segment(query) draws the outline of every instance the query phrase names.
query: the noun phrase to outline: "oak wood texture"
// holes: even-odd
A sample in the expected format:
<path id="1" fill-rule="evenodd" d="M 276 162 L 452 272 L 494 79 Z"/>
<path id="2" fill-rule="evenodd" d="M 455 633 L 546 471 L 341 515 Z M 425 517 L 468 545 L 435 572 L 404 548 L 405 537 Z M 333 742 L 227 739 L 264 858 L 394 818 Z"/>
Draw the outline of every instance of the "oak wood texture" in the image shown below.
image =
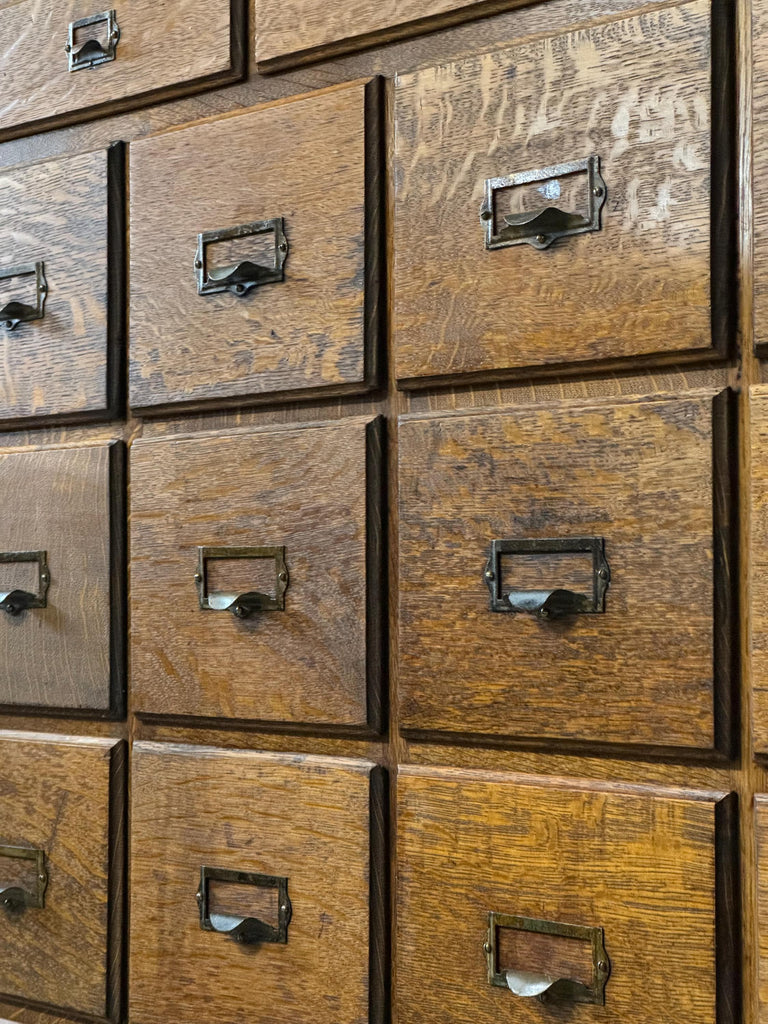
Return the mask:
<path id="1" fill-rule="evenodd" d="M 145 103 L 237 80 L 245 73 L 245 0 L 169 0 L 161 5 L 149 0 L 134 0 L 115 7 L 120 34 L 115 60 L 84 71 L 69 72 L 66 49 L 69 23 L 101 12 L 105 8 L 89 0 L 23 0 L 3 6 L 0 28 L 0 79 L 4 85 L 0 102 L 0 138 L 9 138 L 122 110 Z M 92 34 L 100 38 L 98 26 Z"/>
<path id="2" fill-rule="evenodd" d="M 3 613 L 0 623 L 0 705 L 17 708 L 66 709 L 71 712 L 119 714 L 123 705 L 125 628 L 123 591 L 125 586 L 123 473 L 124 449 L 121 442 L 105 442 L 91 445 L 22 451 L 0 450 L 0 492 L 4 497 L 4 513 L 0 526 L 0 552 L 46 551 L 51 578 L 46 608 L 32 608 L 13 616 Z M 0 590 L 37 588 L 37 567 L 1 564 Z"/>
<path id="3" fill-rule="evenodd" d="M 0 942 L 0 999 L 18 999 L 99 1018 L 115 1018 L 120 1004 L 123 882 L 124 742 L 104 739 L 22 733 L 3 733 L 0 737 L 0 788 L 3 797 L 0 844 L 45 851 L 48 879 L 43 908 L 0 908 L 2 935 Z M 14 874 L 22 863 L 0 855 L 0 887 L 23 880 Z"/>
<path id="4" fill-rule="evenodd" d="M 399 1024 L 509 1021 L 513 1024 L 546 1018 L 655 1024 L 680 1018 L 699 1023 L 733 1020 L 733 1007 L 718 988 L 717 971 L 728 973 L 732 964 L 719 960 L 722 919 L 735 909 L 716 897 L 722 877 L 721 841 L 730 848 L 734 798 L 717 793 L 596 785 L 581 781 L 403 767 L 398 778 L 397 987 L 397 1012 Z M 484 950 L 489 911 L 601 928 L 612 970 L 605 989 L 605 1005 L 556 1006 L 514 996 L 509 990 L 489 985 Z M 523 969 L 530 966 L 524 959 L 508 966 Z M 532 943 L 531 958 L 540 952 Z"/>
<path id="5" fill-rule="evenodd" d="M 16 167 L 0 173 L 0 274 L 18 266 L 43 262 L 48 291 L 42 319 L 18 325 L 14 331 L 0 325 L 0 424 L 7 426 L 47 418 L 88 420 L 116 415 L 122 390 L 124 333 L 124 232 L 121 228 L 125 153 L 119 143 L 109 150 L 61 157 L 36 164 Z M 0 279 L 0 307 L 13 300 L 36 305 L 34 277 Z"/>
<path id="6" fill-rule="evenodd" d="M 727 349 L 728 321 L 719 305 L 728 289 L 711 291 L 710 248 L 718 256 L 731 251 L 716 231 L 730 231 L 733 217 L 722 218 L 721 166 L 713 179 L 711 164 L 712 117 L 710 91 L 714 64 L 718 81 L 728 82 L 714 49 L 731 38 L 719 8 L 713 34 L 709 2 L 697 2 L 645 13 L 398 76 L 395 83 L 395 155 L 394 324 L 396 375 L 406 388 L 469 374 L 485 380 L 536 368 L 605 361 L 700 357 Z M 598 154 L 607 188 L 601 231 L 561 239 L 542 252 L 524 244 L 486 252 L 479 214 L 486 179 L 582 159 Z M 504 212 L 559 206 L 569 210 L 586 210 L 585 174 L 578 189 L 562 177 L 533 188 L 503 191 L 497 201 L 497 223 Z M 712 272 L 732 276 L 731 266 Z"/>
<path id="7" fill-rule="evenodd" d="M 130 397 L 132 406 L 149 412 L 176 403 L 194 405 L 314 394 L 325 387 L 333 393 L 365 390 L 375 381 L 378 332 L 380 162 L 380 81 L 372 80 L 209 121 L 144 140 L 131 146 Z M 198 233 L 283 217 L 288 248 L 283 281 L 259 285 L 243 298 L 227 292 L 198 296 L 195 263 Z M 240 242 L 236 259 L 264 260 L 260 244 Z M 215 244 L 207 252 L 212 264 L 234 262 L 231 255 Z"/>
<path id="8" fill-rule="evenodd" d="M 768 4 L 763 0 L 754 0 L 751 4 L 752 29 L 753 93 L 751 134 L 752 150 L 752 208 L 750 212 L 753 218 L 753 338 L 755 351 L 764 358 L 768 353 L 768 192 L 766 185 L 768 174 L 768 125 L 766 116 L 768 112 Z"/>
<path id="9" fill-rule="evenodd" d="M 768 393 L 763 389 L 750 394 L 749 410 L 750 416 L 750 541 L 749 596 L 751 674 L 752 682 L 751 709 L 754 751 L 762 756 L 768 754 L 768 622 L 767 618 L 768 598 L 766 545 L 768 541 L 768 502 L 767 498 L 768 464 Z"/>
<path id="10" fill-rule="evenodd" d="M 373 848 L 381 844 L 380 812 L 371 807 L 371 782 L 381 771 L 363 761 L 139 743 L 134 748 L 132 779 L 131 944 L 130 1019 L 138 1024 L 159 1024 L 171 1018 L 203 1018 L 211 1024 L 224 1024 L 241 1018 L 259 1024 L 281 1019 L 318 1024 L 381 1022 L 382 1002 L 369 1016 L 369 906 L 381 897 L 370 888 Z M 202 865 L 287 877 L 292 910 L 287 944 L 238 945 L 221 934 L 201 930 L 195 896 Z M 245 890 L 228 896 L 223 885 L 217 894 L 231 914 L 247 910 Z"/>
<path id="11" fill-rule="evenodd" d="M 731 595 L 732 481 L 729 468 L 713 464 L 713 444 L 721 462 L 731 425 L 726 391 L 714 400 L 708 395 L 639 399 L 620 404 L 560 405 L 401 418 L 399 433 L 399 676 L 400 722 L 404 729 L 656 747 L 727 750 L 729 744 L 733 653 L 718 649 L 733 630 Z M 603 537 L 611 576 L 603 614 L 579 614 L 545 622 L 534 615 L 491 612 L 484 573 L 492 539 Z M 591 558 L 564 566 L 546 554 L 521 562 L 510 556 L 502 561 L 502 590 L 566 587 L 591 595 Z"/>
<path id="12" fill-rule="evenodd" d="M 383 608 L 380 600 L 382 547 L 380 473 L 383 423 L 355 417 L 338 422 L 283 429 L 250 430 L 135 442 L 131 451 L 131 649 L 133 708 L 140 713 L 378 728 Z M 199 547 L 284 547 L 289 579 L 283 611 L 260 611 L 244 620 L 227 611 L 200 610 L 195 578 Z M 211 566 L 211 590 L 272 590 L 275 566 L 246 561 L 231 566 Z M 230 574 L 215 582 L 213 572 Z"/>
<path id="13" fill-rule="evenodd" d="M 756 893 L 757 915 L 757 947 L 755 952 L 758 981 L 758 1008 L 757 1020 L 763 1023 L 768 1017 L 768 794 L 757 794 L 755 798 L 755 811 L 754 815 L 756 835 L 757 857 L 757 888 Z"/>

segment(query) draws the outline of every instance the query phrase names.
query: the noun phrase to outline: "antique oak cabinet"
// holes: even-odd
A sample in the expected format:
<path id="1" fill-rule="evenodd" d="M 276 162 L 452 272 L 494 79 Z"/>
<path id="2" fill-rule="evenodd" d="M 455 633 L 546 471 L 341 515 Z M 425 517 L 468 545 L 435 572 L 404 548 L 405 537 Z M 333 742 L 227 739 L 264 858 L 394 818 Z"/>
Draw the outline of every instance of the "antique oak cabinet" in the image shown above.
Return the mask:
<path id="1" fill-rule="evenodd" d="M 499 1024 L 768 1024 L 768 0 L 118 0 L 106 11 L 83 0 L 0 0 L 0 1024 Z"/>

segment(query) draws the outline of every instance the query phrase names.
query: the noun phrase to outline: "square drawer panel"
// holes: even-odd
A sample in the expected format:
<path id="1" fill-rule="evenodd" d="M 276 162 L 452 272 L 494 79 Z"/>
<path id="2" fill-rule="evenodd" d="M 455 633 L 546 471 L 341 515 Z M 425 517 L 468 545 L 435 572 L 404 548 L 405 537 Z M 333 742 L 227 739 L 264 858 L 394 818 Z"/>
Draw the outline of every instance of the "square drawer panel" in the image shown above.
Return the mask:
<path id="1" fill-rule="evenodd" d="M 397 378 L 407 387 L 468 374 L 487 380 L 532 369 L 631 359 L 638 362 L 726 352 L 730 248 L 727 163 L 730 146 L 722 136 L 733 120 L 712 110 L 711 81 L 718 80 L 718 110 L 731 86 L 719 50 L 726 52 L 731 29 L 720 3 L 697 2 L 649 12 L 399 76 L 395 88 L 395 280 L 394 323 Z M 711 273 L 711 252 L 723 261 Z"/>
<path id="2" fill-rule="evenodd" d="M 145 102 L 178 95 L 236 80 L 245 72 L 245 0 L 166 0 L 161 5 L 151 0 L 130 0 L 105 11 L 93 0 L 20 0 L 4 5 L 0 25 L 0 80 L 4 84 L 0 104 L 0 140 L 141 105 Z"/>
<path id="3" fill-rule="evenodd" d="M 121 143 L 105 150 L 0 170 L 0 422 L 12 425 L 32 417 L 85 420 L 117 415 L 123 374 L 125 242 L 124 203 L 125 150 Z"/>
<path id="4" fill-rule="evenodd" d="M 131 448 L 131 541 L 132 689 L 135 711 L 145 713 L 379 728 L 382 667 L 382 512 L 381 469 L 383 421 L 357 418 L 329 423 L 140 441 Z"/>
<path id="5" fill-rule="evenodd" d="M 235 1020 L 269 1024 L 278 1017 L 299 1024 L 382 1023 L 385 1002 L 382 935 L 387 869 L 381 859 L 386 776 L 369 762 L 298 755 L 241 752 L 139 743 L 134 748 L 132 779 L 131 936 L 130 1020 L 138 1024 L 164 1024 L 170 1019 L 201 1020 L 208 1024 L 228 1024 Z"/>
<path id="6" fill-rule="evenodd" d="M 125 744 L 111 740 L 9 732 L 0 734 L 0 788 L 3 808 L 0 823 L 0 918 L 3 924 L 0 951 L 0 997 L 23 1001 L 98 1018 L 116 1018 L 120 1004 Z"/>
<path id="7" fill-rule="evenodd" d="M 284 397 L 308 397 L 322 389 L 330 394 L 365 390 L 376 380 L 379 299 L 384 273 L 379 251 L 381 81 L 375 79 L 165 132 L 131 145 L 131 329 L 130 394 L 132 407 L 151 411 L 179 402 L 189 406 Z"/>
<path id="8" fill-rule="evenodd" d="M 124 701 L 124 590 L 125 586 L 124 523 L 124 447 L 122 442 L 104 442 L 92 445 L 0 452 L 0 493 L 15 496 L 0 520 L 0 705 L 120 714 Z"/>
<path id="9" fill-rule="evenodd" d="M 734 563 L 732 519 L 734 402 L 729 391 L 715 397 L 701 394 L 580 406 L 570 404 L 401 418 L 400 428 L 399 684 L 401 725 L 407 731 L 443 731 L 534 739 L 727 751 L 731 737 L 731 694 L 736 630 L 729 572 Z"/>
<path id="10" fill-rule="evenodd" d="M 732 869 L 737 845 L 735 795 L 615 785 L 605 788 L 586 782 L 404 767 L 398 779 L 397 1017 L 400 1024 L 495 1024 L 500 1020 L 521 1024 L 548 1019 L 659 1024 L 682 1019 L 694 1024 L 731 1024 L 737 1003 L 735 951 L 738 947 L 733 910 L 738 884 Z"/>

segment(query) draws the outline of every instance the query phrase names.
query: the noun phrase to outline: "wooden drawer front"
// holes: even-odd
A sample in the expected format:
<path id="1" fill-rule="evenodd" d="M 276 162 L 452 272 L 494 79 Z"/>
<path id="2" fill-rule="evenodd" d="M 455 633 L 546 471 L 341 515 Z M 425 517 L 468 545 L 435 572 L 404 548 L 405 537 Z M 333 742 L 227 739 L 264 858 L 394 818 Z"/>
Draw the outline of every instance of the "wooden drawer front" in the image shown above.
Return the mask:
<path id="1" fill-rule="evenodd" d="M 59 158 L 41 163 L 11 168 L 0 174 L 0 422 L 49 416 L 88 419 L 113 415 L 118 398 L 123 328 L 124 228 L 122 207 L 125 154 L 121 143 L 109 150 Z"/>
<path id="2" fill-rule="evenodd" d="M 768 754 L 768 558 L 766 551 L 768 534 L 768 389 L 758 387 L 750 391 L 750 446 L 751 452 L 750 481 L 750 579 L 749 588 L 752 700 L 752 732 L 754 752 Z"/>
<path id="3" fill-rule="evenodd" d="M 403 768 L 398 781 L 397 1018 L 400 1024 L 528 1022 L 569 1019 L 657 1024 L 683 1019 L 694 1024 L 730 1021 L 733 1009 L 734 921 L 728 916 L 736 890 L 728 860 L 735 850 L 735 796 L 625 787 L 602 790 L 592 784 L 464 772 Z M 515 994 L 521 972 L 528 972 L 532 990 L 544 988 L 544 1006 L 538 997 Z M 543 934 L 545 923 L 580 927 L 581 935 Z M 530 931 L 508 918 L 529 919 Z M 547 990 L 544 974 L 557 983 Z M 491 937 L 491 955 L 483 948 Z"/>
<path id="4" fill-rule="evenodd" d="M 0 733 L 0 787 L 3 809 L 0 824 L 0 916 L 3 925 L 0 949 L 0 995 L 101 1018 L 114 1017 L 120 1004 L 119 995 L 121 943 L 123 772 L 125 744 L 109 740 Z"/>
<path id="5" fill-rule="evenodd" d="M 768 75 L 768 0 L 754 0 L 752 7 L 752 42 L 753 72 L 752 79 L 754 91 L 752 107 L 752 176 L 754 288 L 754 343 L 757 353 L 763 357 L 768 356 L 768 184 Z"/>
<path id="6" fill-rule="evenodd" d="M 249 431 L 135 443 L 132 450 L 132 683 L 135 708 L 138 712 L 355 726 L 379 725 L 380 631 L 384 617 L 379 605 L 381 513 L 378 489 L 382 421 L 353 420 L 280 430 Z M 281 594 L 283 608 L 253 608 L 245 618 L 248 593 Z M 198 585 L 194 579 L 202 560 L 205 579 Z M 270 548 L 260 559 L 251 548 Z M 227 553 L 199 549 L 247 549 Z M 216 608 L 201 608 L 206 600 Z"/>
<path id="7" fill-rule="evenodd" d="M 397 375 L 405 384 L 468 373 L 484 376 L 549 365 L 705 353 L 724 345 L 718 318 L 714 337 L 710 293 L 711 216 L 719 207 L 719 170 L 711 171 L 711 42 L 729 38 L 724 26 L 711 27 L 709 2 L 698 2 L 647 13 L 405 75 L 396 80 L 395 329 Z M 486 228 L 479 216 L 489 181 L 528 173 L 536 180 L 492 187 L 494 214 L 487 224 L 491 238 L 514 243 L 486 250 Z M 558 229 L 581 229 L 601 217 L 602 228 L 551 240 Z M 571 172 L 560 165 L 586 162 L 598 156 L 601 179 L 584 166 Z M 571 218 L 551 214 L 552 207 Z"/>
<path id="8" fill-rule="evenodd" d="M 4 508 L 0 527 L 0 704 L 119 713 L 123 703 L 124 675 L 123 659 L 124 515 L 122 510 L 124 449 L 120 441 L 79 447 L 0 452 L 0 493 L 15 496 Z"/>
<path id="9" fill-rule="evenodd" d="M 733 406 L 726 391 L 713 401 L 710 396 L 633 400 L 618 405 L 530 407 L 514 411 L 403 418 L 400 428 L 400 674 L 401 724 L 408 730 L 434 730 L 681 748 L 727 748 L 730 731 L 730 636 L 734 634 L 729 596 L 730 481 L 726 464 Z M 489 561 L 494 541 L 507 543 L 511 550 Z M 604 612 L 594 595 L 604 588 Z"/>
<path id="10" fill-rule="evenodd" d="M 379 824 L 384 781 L 381 770 L 366 762 L 307 756 L 241 752 L 140 743 L 134 747 L 132 783 L 131 933 L 131 1020 L 138 1024 L 164 1024 L 170 1019 L 202 1020 L 209 1024 L 229 1024 L 236 1019 L 265 1024 L 279 1017 L 299 1024 L 378 1023 L 383 1002 L 378 943 L 369 938 L 369 907 L 377 922 L 382 911 Z M 200 909 L 195 898 L 203 867 L 210 878 Z M 224 871 L 246 873 L 239 881 L 215 878 Z M 203 918 L 210 918 L 210 931 L 203 928 Z"/>
<path id="11" fill-rule="evenodd" d="M 114 7 L 115 25 L 102 18 L 90 26 L 75 26 L 73 56 L 91 39 L 107 51 L 109 30 L 118 31 L 119 37 L 112 59 L 70 72 L 69 25 L 105 13 L 97 0 L 21 0 L 4 6 L 0 28 L 0 79 L 4 85 L 0 99 L 0 138 L 7 138 L 140 105 L 146 101 L 198 90 L 202 87 L 236 80 L 244 73 L 244 5 L 242 0 L 168 0 L 160 5 L 152 0 L 125 0 Z"/>
<path id="12" fill-rule="evenodd" d="M 199 404 L 329 389 L 331 393 L 365 389 L 375 376 L 376 285 L 378 277 L 376 141 L 378 81 L 350 86 L 165 133 L 131 146 L 131 404 L 136 408 L 162 407 L 171 403 Z M 246 291 L 197 294 L 200 275 L 205 289 L 224 270 L 250 263 L 270 270 L 270 278 L 257 286 L 229 283 Z M 203 267 L 195 269 L 200 235 L 257 224 L 264 231 L 234 240 L 204 240 Z M 370 185 L 366 205 L 366 177 Z"/>
<path id="13" fill-rule="evenodd" d="M 759 1007 L 757 1019 L 762 1024 L 768 1019 L 768 795 L 758 794 L 755 798 L 755 818 L 757 853 L 757 920 L 758 934 L 757 938 L 758 980 L 759 984 L 758 991 Z"/>

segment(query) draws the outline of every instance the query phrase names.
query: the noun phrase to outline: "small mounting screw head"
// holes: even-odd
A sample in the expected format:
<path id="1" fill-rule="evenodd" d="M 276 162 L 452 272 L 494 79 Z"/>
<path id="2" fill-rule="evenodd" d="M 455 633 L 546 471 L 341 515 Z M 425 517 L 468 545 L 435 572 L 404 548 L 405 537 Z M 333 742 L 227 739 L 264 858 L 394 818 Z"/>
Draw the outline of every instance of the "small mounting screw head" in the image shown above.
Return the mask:
<path id="1" fill-rule="evenodd" d="M 485 222 L 486 222 L 492 219 L 492 213 L 489 209 L 483 208 L 480 213 L 480 219 Z"/>
<path id="2" fill-rule="evenodd" d="M 536 236 L 536 241 L 539 245 L 543 245 L 546 244 L 547 240 L 547 236 L 543 235 L 544 234 L 540 234 Z"/>
<path id="3" fill-rule="evenodd" d="M 246 612 L 242 605 L 236 604 L 233 608 L 233 613 L 236 617 L 241 618 L 246 618 Z"/>
<path id="4" fill-rule="evenodd" d="M 194 579 L 195 583 L 201 583 L 203 578 L 201 573 L 197 571 L 194 575 Z"/>
<path id="5" fill-rule="evenodd" d="M 46 880 L 46 875 L 44 874 L 39 874 L 37 879 L 41 882 L 45 882 Z"/>
<path id="6" fill-rule="evenodd" d="M 202 891 L 198 890 L 195 895 L 195 897 L 198 903 L 202 903 L 203 901 L 203 895 Z"/>
<path id="7" fill-rule="evenodd" d="M 13 322 L 10 320 L 8 320 L 4 322 L 4 327 L 9 330 L 13 329 Z"/>
<path id="8" fill-rule="evenodd" d="M 201 260 L 199 259 L 195 259 L 194 265 L 196 269 L 201 269 L 203 265 Z"/>
<path id="9" fill-rule="evenodd" d="M 597 197 L 601 197 L 603 194 L 603 188 L 599 186 L 595 186 L 592 191 L 594 196 Z"/>
<path id="10" fill-rule="evenodd" d="M 238 284 L 235 286 L 235 290 L 237 294 L 242 294 L 245 290 L 245 288 L 243 284 Z"/>
<path id="11" fill-rule="evenodd" d="M 288 247 L 286 243 L 281 243 L 279 246 L 279 250 L 284 253 L 286 252 Z"/>
<path id="12" fill-rule="evenodd" d="M 66 44 L 65 47 L 65 52 L 70 53 L 72 49 L 71 45 L 70 44 Z"/>
<path id="13" fill-rule="evenodd" d="M 494 571 L 489 569 L 485 571 L 485 577 L 490 580 L 494 579 L 495 575 Z"/>
<path id="14" fill-rule="evenodd" d="M 287 574 L 285 571 L 281 571 L 278 576 L 278 579 L 282 582 L 286 582 L 288 578 Z"/>
<path id="15" fill-rule="evenodd" d="M 599 577 L 604 580 L 608 579 L 608 570 L 605 568 L 601 568 L 598 572 Z"/>
<path id="16" fill-rule="evenodd" d="M 489 944 L 486 940 L 483 944 L 483 951 L 487 956 L 490 952 L 490 946 Z"/>

